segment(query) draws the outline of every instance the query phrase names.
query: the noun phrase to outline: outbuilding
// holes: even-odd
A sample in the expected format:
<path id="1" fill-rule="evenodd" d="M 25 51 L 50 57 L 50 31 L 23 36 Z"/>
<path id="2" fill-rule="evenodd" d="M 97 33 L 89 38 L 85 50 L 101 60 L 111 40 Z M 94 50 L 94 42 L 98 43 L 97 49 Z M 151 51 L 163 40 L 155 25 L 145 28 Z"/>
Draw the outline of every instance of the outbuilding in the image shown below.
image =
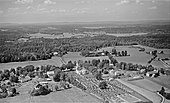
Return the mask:
<path id="1" fill-rule="evenodd" d="M 155 77 L 155 75 L 159 72 L 157 71 L 150 71 L 152 72 L 147 72 L 146 75 L 148 77 Z"/>

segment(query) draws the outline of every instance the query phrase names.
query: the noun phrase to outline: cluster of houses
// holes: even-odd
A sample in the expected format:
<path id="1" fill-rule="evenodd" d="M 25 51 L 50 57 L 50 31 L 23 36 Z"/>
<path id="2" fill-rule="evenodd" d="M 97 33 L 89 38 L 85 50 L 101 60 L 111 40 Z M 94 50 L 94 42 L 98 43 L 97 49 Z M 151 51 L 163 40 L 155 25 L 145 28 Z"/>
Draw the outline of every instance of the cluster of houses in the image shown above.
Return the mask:
<path id="1" fill-rule="evenodd" d="M 103 79 L 118 78 L 128 78 L 130 80 L 134 80 L 143 79 L 144 77 L 144 76 L 152 78 L 157 77 L 161 74 L 160 73 L 158 69 L 154 69 L 153 71 L 148 71 L 147 73 L 146 69 L 143 69 L 135 71 L 128 71 L 124 70 L 116 69 L 116 67 L 111 64 L 110 65 L 113 69 L 108 70 L 108 73 L 106 74 L 102 73 L 102 77 Z M 84 75 L 90 74 L 89 73 L 89 71 L 82 67 L 79 67 L 78 63 L 75 68 L 77 74 Z"/>

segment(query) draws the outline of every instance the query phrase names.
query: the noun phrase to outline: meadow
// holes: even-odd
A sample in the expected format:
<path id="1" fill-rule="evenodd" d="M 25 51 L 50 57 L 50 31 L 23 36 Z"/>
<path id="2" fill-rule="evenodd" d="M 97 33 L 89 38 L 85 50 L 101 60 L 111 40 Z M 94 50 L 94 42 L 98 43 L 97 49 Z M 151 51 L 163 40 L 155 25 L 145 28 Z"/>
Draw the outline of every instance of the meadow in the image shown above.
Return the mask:
<path id="1" fill-rule="evenodd" d="M 163 51 L 164 51 L 164 54 L 159 54 L 157 55 L 161 58 L 166 58 L 164 57 L 170 58 L 170 49 L 156 49 L 149 47 L 139 45 L 137 45 L 145 48 L 145 52 L 139 52 L 139 49 L 135 48 L 131 48 L 131 46 L 122 46 L 108 47 L 100 49 L 99 51 L 101 51 L 105 50 L 110 51 L 114 48 L 116 48 L 117 51 L 127 50 L 129 55 L 131 56 L 119 57 L 115 57 L 119 62 L 123 62 L 137 64 L 145 65 L 146 67 L 148 60 L 153 56 L 145 53 L 146 52 L 154 50 Z M 31 65 L 37 66 L 44 65 L 50 65 L 61 66 L 62 64 L 61 59 L 58 57 L 52 57 L 52 59 L 44 60 L 34 61 L 16 62 L 4 63 L 0 63 L 0 69 L 2 70 L 6 69 L 15 68 L 19 66 L 24 67 L 22 66 Z M 64 55 L 63 58 L 66 63 L 71 60 L 72 62 L 80 60 L 86 61 L 84 60 L 101 59 L 108 59 L 108 57 L 107 56 L 95 57 L 84 57 L 80 55 L 80 52 L 68 52 L 68 54 Z M 164 64 L 161 62 L 157 60 L 156 60 L 151 63 L 154 67 L 161 68 L 165 68 Z"/>
<path id="2" fill-rule="evenodd" d="M 24 83 L 24 85 L 22 87 L 18 88 L 18 90 L 20 93 L 20 95 L 14 97 L 8 98 L 0 99 L 0 103 L 102 103 L 101 101 L 87 93 L 86 93 L 79 89 L 73 86 L 72 87 L 71 89 L 64 90 L 53 92 L 47 95 L 43 96 L 44 95 L 40 96 L 30 96 L 29 91 L 32 90 L 33 85 L 32 81 L 28 81 L 30 82 Z"/>

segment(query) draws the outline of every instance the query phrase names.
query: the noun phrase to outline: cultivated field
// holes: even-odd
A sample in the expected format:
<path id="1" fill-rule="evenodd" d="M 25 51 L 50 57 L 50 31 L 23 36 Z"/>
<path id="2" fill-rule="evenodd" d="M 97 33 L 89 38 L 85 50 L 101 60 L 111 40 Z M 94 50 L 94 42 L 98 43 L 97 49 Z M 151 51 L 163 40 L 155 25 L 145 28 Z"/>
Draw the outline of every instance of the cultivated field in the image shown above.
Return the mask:
<path id="1" fill-rule="evenodd" d="M 118 34 L 120 33 L 114 34 L 108 33 L 105 35 L 110 35 L 119 37 L 128 36 L 141 35 L 145 35 L 149 33 L 126 33 Z"/>
<path id="2" fill-rule="evenodd" d="M 71 33 L 65 33 L 56 35 L 50 34 L 46 34 L 36 33 L 34 34 L 28 34 L 28 36 L 30 36 L 32 38 L 43 38 L 41 37 L 46 38 L 52 39 L 59 38 L 69 38 L 73 36 Z"/>
<path id="3" fill-rule="evenodd" d="M 144 96 L 146 97 L 154 103 L 160 103 L 161 101 L 161 97 L 159 96 L 155 93 L 147 90 L 139 87 L 128 82 L 129 81 L 124 81 L 119 79 L 118 81 L 132 89 Z"/>
<path id="4" fill-rule="evenodd" d="M 147 79 L 143 79 L 139 80 L 129 81 L 128 82 L 141 88 L 145 89 L 149 91 L 154 92 L 161 90 L 161 88 L 162 86 L 158 84 Z M 169 89 L 164 89 L 167 90 Z"/>
<path id="5" fill-rule="evenodd" d="M 128 46 L 116 46 L 117 51 L 127 50 L 129 55 L 131 56 L 121 57 L 115 57 L 119 62 L 123 62 L 137 64 L 147 65 L 148 60 L 153 56 L 147 54 L 144 52 L 138 52 L 140 51 L 136 48 L 131 48 Z M 53 57 L 52 59 L 46 60 L 34 61 L 18 62 L 4 63 L 0 63 L 0 68 L 1 70 L 6 69 L 15 68 L 19 66 L 24 67 L 22 66 L 31 65 L 37 66 L 44 65 L 48 65 L 46 64 L 60 66 L 62 65 L 62 63 L 59 57 Z M 81 60 L 86 61 L 84 60 L 101 59 L 108 59 L 108 57 L 107 56 L 95 57 L 82 57 L 80 54 L 80 52 L 69 52 L 68 54 L 63 56 L 63 59 L 67 62 L 71 60 L 72 61 L 76 61 Z M 157 49 L 159 53 L 159 51 L 163 50 L 165 54 L 158 54 L 158 56 L 162 58 L 166 57 L 170 58 L 170 49 Z M 156 67 L 161 68 L 161 67 L 165 68 L 165 67 L 162 62 L 156 60 L 151 63 L 151 64 Z M 100 51 L 104 50 L 111 51 L 113 47 L 106 47 L 108 48 L 103 48 L 98 51 Z M 155 50 L 154 48 L 153 48 L 142 46 L 143 47 L 148 51 Z"/>
<path id="6" fill-rule="evenodd" d="M 130 54 L 130 56 L 122 57 L 115 57 L 119 62 L 123 62 L 136 64 L 147 65 L 148 60 L 153 57 L 151 56 L 153 55 L 151 55 L 144 53 L 147 52 L 155 50 L 159 51 L 157 52 L 164 51 L 164 54 L 158 54 L 158 57 L 163 58 L 170 58 L 170 49 L 156 49 L 149 47 L 138 45 L 136 45 L 144 48 L 146 49 L 144 50 L 146 51 L 144 52 L 139 52 L 139 49 L 137 48 L 131 48 L 131 46 L 117 46 L 115 47 L 117 51 L 120 51 L 127 50 L 128 54 Z M 156 67 L 161 68 L 165 68 L 165 67 L 162 62 L 161 62 L 157 60 L 156 60 L 151 63 L 151 64 Z M 103 48 L 98 51 L 108 50 L 106 51 L 111 51 L 114 47 L 105 47 L 107 48 Z"/>
<path id="7" fill-rule="evenodd" d="M 0 63 L 0 70 L 8 69 L 12 68 L 16 68 L 20 66 L 21 67 L 23 67 L 29 65 L 39 66 L 44 65 L 50 65 L 61 66 L 62 64 L 62 63 L 59 57 L 54 57 L 51 59 L 46 60 L 32 61 L 18 62 L 3 63 Z"/>
<path id="8" fill-rule="evenodd" d="M 14 97 L 10 97 L 2 99 L 0 99 L 0 103 L 101 103 L 101 101 L 100 101 L 96 98 L 84 92 L 76 87 L 73 86 L 71 89 L 64 90 L 60 91 L 52 92 L 50 94 L 43 96 L 30 96 L 29 92 L 32 88 L 33 84 L 32 81 L 29 81 L 29 82 L 22 84 L 24 85 L 17 89 L 20 93 L 20 95 Z"/>
<path id="9" fill-rule="evenodd" d="M 108 59 L 108 57 L 107 56 L 95 57 L 84 57 L 80 55 L 80 52 L 72 52 L 68 53 L 68 54 L 63 56 L 64 60 L 67 62 L 71 60 L 72 61 L 76 61 L 81 60 L 85 61 L 86 60 L 101 59 L 101 60 L 104 59 Z"/>
<path id="10" fill-rule="evenodd" d="M 150 78 L 150 80 L 146 79 L 137 80 L 133 81 L 127 81 L 130 83 L 141 88 L 149 91 L 155 93 L 156 91 L 160 91 L 162 86 L 167 85 L 170 83 L 170 82 L 167 82 L 170 80 L 168 76 L 165 76 L 167 77 L 161 78 L 161 77 L 155 78 Z M 168 92 L 170 92 L 170 89 L 166 88 L 164 89 Z M 170 101 L 170 100 L 167 100 L 166 98 L 165 103 L 169 103 Z M 163 80 L 160 82 L 160 78 Z M 159 82 L 159 84 L 155 83 L 158 82 Z M 153 82 L 154 80 L 156 82 Z M 152 79 L 153 81 L 151 81 Z"/>
<path id="11" fill-rule="evenodd" d="M 169 89 L 170 89 L 170 76 L 160 76 L 156 78 L 150 78 L 150 80 L 165 87 Z M 169 92 L 170 92 L 170 91 L 169 90 Z"/>

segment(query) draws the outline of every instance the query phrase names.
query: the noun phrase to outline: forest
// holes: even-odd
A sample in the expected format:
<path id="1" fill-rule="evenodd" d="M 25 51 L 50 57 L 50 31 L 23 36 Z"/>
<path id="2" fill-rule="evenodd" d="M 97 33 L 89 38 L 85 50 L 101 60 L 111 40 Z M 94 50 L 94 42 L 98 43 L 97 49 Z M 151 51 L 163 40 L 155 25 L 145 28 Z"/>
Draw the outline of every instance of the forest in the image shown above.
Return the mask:
<path id="1" fill-rule="evenodd" d="M 22 25 L 16 26 L 17 25 L 14 26 L 4 27 L 0 29 L 6 29 L 9 31 L 0 31 L 0 63 L 15 62 L 28 61 L 41 60 L 50 59 L 53 55 L 54 52 L 58 52 L 59 56 L 61 56 L 65 54 L 67 54 L 67 52 L 79 52 L 87 50 L 90 51 L 94 51 L 101 48 L 106 47 L 115 46 L 132 45 L 136 45 L 138 44 L 151 47 L 163 49 L 170 49 L 170 34 L 169 36 L 170 30 L 168 29 L 170 25 L 151 25 L 145 26 L 147 25 L 140 26 L 142 25 L 137 25 L 133 26 L 131 25 L 128 27 L 124 25 L 125 26 L 115 27 L 111 27 L 96 29 L 91 29 L 83 28 L 84 25 L 57 25 L 59 26 L 51 25 L 32 25 L 34 26 L 26 25 Z M 121 33 L 119 32 L 125 33 L 142 32 L 144 31 L 149 33 L 145 35 L 141 35 L 127 36 L 119 37 L 108 35 L 99 35 L 92 37 L 77 38 L 73 37 L 69 38 L 56 38 L 52 39 L 46 38 L 31 38 L 26 36 L 26 34 L 31 33 L 43 32 L 47 33 L 51 33 L 51 30 L 43 29 L 48 26 L 53 27 L 58 27 L 57 31 L 53 30 L 55 32 L 66 32 L 77 33 L 81 32 L 82 33 L 85 31 L 101 31 L 115 33 Z M 28 39 L 29 40 L 25 42 L 21 42 L 17 40 L 23 37 Z M 78 28 L 77 32 L 74 28 Z"/>

